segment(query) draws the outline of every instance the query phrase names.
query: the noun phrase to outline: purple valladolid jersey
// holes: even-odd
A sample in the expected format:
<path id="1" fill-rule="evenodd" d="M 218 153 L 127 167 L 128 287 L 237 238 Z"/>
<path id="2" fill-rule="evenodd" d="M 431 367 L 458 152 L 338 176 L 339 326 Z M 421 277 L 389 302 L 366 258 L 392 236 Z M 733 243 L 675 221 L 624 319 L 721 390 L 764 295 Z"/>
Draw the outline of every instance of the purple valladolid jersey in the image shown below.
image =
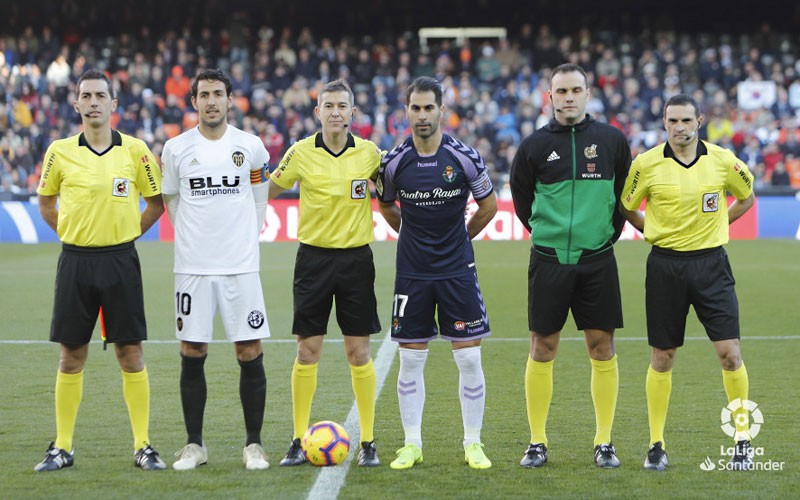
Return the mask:
<path id="1" fill-rule="evenodd" d="M 404 277 L 418 279 L 443 279 L 462 275 L 474 271 L 474 254 L 465 223 L 465 211 L 470 192 L 475 200 L 481 200 L 493 192 L 492 184 L 483 160 L 477 151 L 447 135 L 443 135 L 442 143 L 433 156 L 421 156 L 417 152 L 410 137 L 386 155 L 379 170 L 378 187 L 379 200 L 386 202 L 400 201 L 402 221 L 398 244 L 396 275 Z"/>

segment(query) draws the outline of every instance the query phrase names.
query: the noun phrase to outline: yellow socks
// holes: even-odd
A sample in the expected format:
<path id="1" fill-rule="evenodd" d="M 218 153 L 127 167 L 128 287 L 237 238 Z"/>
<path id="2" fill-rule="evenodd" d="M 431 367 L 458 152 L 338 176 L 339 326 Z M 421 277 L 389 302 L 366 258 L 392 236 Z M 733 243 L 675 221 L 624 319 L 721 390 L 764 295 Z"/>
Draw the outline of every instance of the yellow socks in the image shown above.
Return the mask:
<path id="1" fill-rule="evenodd" d="M 122 372 L 124 398 L 127 406 L 134 438 L 134 450 L 139 450 L 149 444 L 150 389 L 148 373 L 146 367 L 142 371 L 130 373 L 128 372 Z"/>
<path id="2" fill-rule="evenodd" d="M 531 443 L 543 443 L 547 446 L 547 438 L 545 432 L 546 423 L 553 392 L 553 369 L 554 361 L 540 362 L 533 360 L 529 355 L 526 367 L 525 384 L 526 401 L 528 418 L 531 434 Z"/>
<path id="3" fill-rule="evenodd" d="M 749 387 L 749 379 L 744 363 L 738 369 L 731 371 L 722 370 L 723 379 L 723 383 L 729 402 L 738 398 L 743 402 L 748 399 Z M 733 421 L 738 423 L 737 415 L 744 414 L 745 418 L 740 420 L 748 423 L 744 425 L 736 424 L 736 433 L 735 440 L 750 440 L 748 432 L 749 426 L 749 413 L 746 408 L 742 407 L 733 412 Z"/>
<path id="4" fill-rule="evenodd" d="M 594 440 L 594 446 L 611 443 L 611 434 L 618 394 L 619 382 L 619 375 L 617 358 L 615 354 L 610 360 L 600 360 L 590 359 L 592 367 L 591 386 L 591 391 L 596 417 L 596 434 Z"/>
<path id="5" fill-rule="evenodd" d="M 56 427 L 57 435 L 56 434 L 55 446 L 68 452 L 72 452 L 75 424 L 79 407 L 81 402 L 82 396 L 84 371 L 74 374 L 68 374 L 58 371 L 56 380 L 55 393 Z"/>
<path id="6" fill-rule="evenodd" d="M 373 432 L 374 428 L 375 410 L 376 386 L 377 384 L 375 370 L 371 358 L 366 365 L 356 366 L 350 365 L 353 392 L 355 396 L 359 417 L 361 437 L 361 441 L 371 442 L 374 438 Z"/>
<path id="7" fill-rule="evenodd" d="M 650 431 L 650 445 L 660 441 L 664 449 L 666 449 L 664 437 L 664 431 L 672 385 L 671 379 L 672 375 L 672 371 L 664 372 L 657 372 L 649 365 L 646 378 L 646 392 L 648 412 L 648 419 Z"/>
<path id="8" fill-rule="evenodd" d="M 296 358 L 293 368 L 291 379 L 293 418 L 294 426 L 294 438 L 302 438 L 309 425 L 310 413 L 317 382 L 318 363 L 306 365 L 300 364 Z"/>

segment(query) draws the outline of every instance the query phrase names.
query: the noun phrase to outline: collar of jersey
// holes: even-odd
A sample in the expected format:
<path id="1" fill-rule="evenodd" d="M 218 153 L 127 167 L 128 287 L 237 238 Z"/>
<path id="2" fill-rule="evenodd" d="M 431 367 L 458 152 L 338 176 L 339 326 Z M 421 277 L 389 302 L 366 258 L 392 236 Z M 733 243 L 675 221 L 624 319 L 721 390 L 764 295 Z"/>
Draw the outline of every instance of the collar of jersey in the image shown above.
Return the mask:
<path id="1" fill-rule="evenodd" d="M 586 114 L 583 120 L 573 125 L 563 125 L 558 122 L 553 118 L 550 121 L 546 127 L 549 131 L 554 132 L 568 132 L 575 128 L 575 130 L 582 130 L 586 128 L 590 123 L 595 121 L 590 115 Z"/>
<path id="2" fill-rule="evenodd" d="M 669 142 L 665 142 L 664 149 L 663 153 L 665 158 L 671 158 L 678 163 L 686 168 L 688 168 L 695 164 L 700 158 L 703 155 L 709 154 L 707 148 L 702 140 L 698 140 L 697 151 L 695 160 L 688 164 L 683 163 L 675 156 L 674 152 L 669 144 Z"/>
<path id="3" fill-rule="evenodd" d="M 78 142 L 79 140 L 79 146 L 85 146 L 91 151 L 98 156 L 101 156 L 111 149 L 115 146 L 122 146 L 122 138 L 120 133 L 116 130 L 112 130 L 112 139 L 110 147 L 104 151 L 100 152 L 95 151 L 89 144 L 86 140 L 84 133 L 82 131 L 79 135 Z"/>
<path id="4" fill-rule="evenodd" d="M 315 147 L 322 148 L 334 157 L 338 157 L 345 153 L 350 147 L 355 148 L 356 146 L 354 138 L 352 134 L 348 133 L 348 139 L 346 144 L 344 148 L 338 154 L 331 151 L 325 144 L 323 140 L 323 134 L 320 132 L 315 135 Z"/>

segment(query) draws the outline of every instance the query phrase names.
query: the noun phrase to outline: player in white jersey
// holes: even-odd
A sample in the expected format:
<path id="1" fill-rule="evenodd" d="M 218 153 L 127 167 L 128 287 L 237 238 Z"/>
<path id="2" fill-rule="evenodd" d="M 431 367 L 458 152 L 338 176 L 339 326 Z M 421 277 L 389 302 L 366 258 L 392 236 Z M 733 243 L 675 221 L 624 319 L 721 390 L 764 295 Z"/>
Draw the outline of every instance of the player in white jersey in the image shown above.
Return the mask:
<path id="1" fill-rule="evenodd" d="M 180 386 L 187 441 L 172 468 L 178 470 L 188 470 L 207 463 L 208 458 L 202 435 L 204 412 L 207 394 L 204 365 L 212 335 L 214 315 L 219 311 L 228 339 L 234 342 L 237 360 L 241 368 L 239 389 L 246 427 L 246 440 L 243 457 L 246 468 L 252 471 L 269 467 L 260 439 L 265 407 L 266 385 L 261 340 L 270 336 L 259 273 L 259 235 L 265 216 L 267 200 L 268 153 L 258 137 L 244 132 L 227 123 L 227 113 L 232 104 L 230 79 L 220 70 L 204 70 L 197 75 L 192 86 L 192 103 L 199 114 L 199 126 L 166 142 L 162 156 L 164 176 L 163 189 L 169 215 L 175 227 L 175 294 L 176 336 L 180 340 L 182 362 Z"/>

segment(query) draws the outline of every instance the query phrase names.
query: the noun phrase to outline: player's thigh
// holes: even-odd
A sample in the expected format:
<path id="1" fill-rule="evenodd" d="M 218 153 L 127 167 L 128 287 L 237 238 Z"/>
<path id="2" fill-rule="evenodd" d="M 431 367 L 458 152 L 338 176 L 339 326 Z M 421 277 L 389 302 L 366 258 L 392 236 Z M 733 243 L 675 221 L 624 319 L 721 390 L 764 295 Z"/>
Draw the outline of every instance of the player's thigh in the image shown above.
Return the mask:
<path id="1" fill-rule="evenodd" d="M 200 275 L 176 274 L 174 278 L 174 290 L 173 305 L 175 314 L 176 338 L 180 340 L 189 342 L 206 343 L 211 342 L 213 335 L 213 319 L 216 313 L 217 307 L 214 289 L 214 282 L 217 277 Z"/>
<path id="2" fill-rule="evenodd" d="M 53 312 L 51 322 L 50 341 L 71 345 L 83 345 L 90 341 L 94 327 L 96 323 L 100 304 L 87 281 L 93 271 L 93 262 L 90 257 L 63 251 L 59 257 L 55 281 Z"/>
<path id="3" fill-rule="evenodd" d="M 572 312 L 578 330 L 595 329 L 609 331 L 623 327 L 623 317 L 617 264 L 612 248 L 602 253 L 583 258 L 576 267 L 578 274 L 578 279 L 574 288 L 572 303 Z"/>
<path id="4" fill-rule="evenodd" d="M 467 275 L 444 280 L 438 280 L 434 282 L 435 298 L 439 328 L 442 337 L 451 341 L 467 341 L 482 338 L 491 335 L 488 317 L 485 304 L 481 293 L 476 271 Z"/>
<path id="5" fill-rule="evenodd" d="M 667 256 L 651 251 L 647 259 L 645 284 L 647 327 L 648 342 L 650 346 L 662 349 L 670 349 L 682 346 L 684 342 L 686 318 L 690 304 L 686 273 L 686 260 Z"/>
<path id="6" fill-rule="evenodd" d="M 552 333 L 562 330 L 571 304 L 572 291 L 576 277 L 573 271 L 574 266 L 561 265 L 554 259 L 538 255 L 532 250 L 529 264 L 528 279 L 528 318 L 529 330 L 544 334 Z"/>
<path id="7" fill-rule="evenodd" d="M 435 282 L 428 280 L 419 280 L 400 277 L 396 277 L 392 309 L 392 318 L 391 333 L 392 339 L 400 343 L 419 342 L 428 342 L 438 337 L 438 332 L 434 318 L 435 312 L 434 288 Z"/>
<path id="8" fill-rule="evenodd" d="M 135 248 L 131 246 L 129 250 L 100 255 L 94 271 L 95 275 L 95 283 L 99 294 L 107 340 L 111 342 L 139 342 L 147 339 L 147 330 L 143 294 L 143 289 L 139 259 Z"/>
<path id="9" fill-rule="evenodd" d="M 329 316 L 333 301 L 333 294 L 335 283 L 334 253 L 304 245 L 299 246 L 296 258 L 293 285 L 294 311 L 292 333 L 302 335 L 317 335 L 326 333 Z"/>
<path id="10" fill-rule="evenodd" d="M 739 307 L 735 289 L 735 282 L 729 260 L 725 251 L 721 247 L 715 252 L 691 262 L 691 276 L 693 277 L 692 302 L 698 318 L 704 326 L 708 336 L 713 341 L 740 338 L 739 317 Z"/>
<path id="11" fill-rule="evenodd" d="M 336 257 L 335 297 L 337 321 L 344 335 L 367 335 L 379 332 L 381 328 L 377 310 L 377 303 L 374 290 L 375 271 L 372 251 L 369 246 L 366 246 L 340 253 Z"/>
<path id="12" fill-rule="evenodd" d="M 235 342 L 267 338 L 270 334 L 259 273 L 247 273 L 235 275 L 220 276 L 217 283 L 218 307 L 228 340 Z"/>

